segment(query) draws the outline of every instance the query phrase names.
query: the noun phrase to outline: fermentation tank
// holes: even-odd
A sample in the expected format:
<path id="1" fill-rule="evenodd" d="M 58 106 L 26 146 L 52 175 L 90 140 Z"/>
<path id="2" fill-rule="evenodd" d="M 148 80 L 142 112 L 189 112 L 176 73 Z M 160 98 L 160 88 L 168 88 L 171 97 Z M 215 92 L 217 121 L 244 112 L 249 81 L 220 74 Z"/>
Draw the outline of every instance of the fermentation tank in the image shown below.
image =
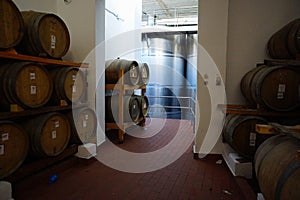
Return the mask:
<path id="1" fill-rule="evenodd" d="M 146 94 L 149 99 L 149 117 L 163 117 L 181 119 L 190 119 L 193 115 L 195 107 L 196 86 L 197 76 L 197 39 L 197 32 L 193 31 L 186 31 L 184 32 L 148 32 L 142 34 L 142 51 L 140 60 L 147 63 L 149 65 L 150 73 L 150 78 Z"/>

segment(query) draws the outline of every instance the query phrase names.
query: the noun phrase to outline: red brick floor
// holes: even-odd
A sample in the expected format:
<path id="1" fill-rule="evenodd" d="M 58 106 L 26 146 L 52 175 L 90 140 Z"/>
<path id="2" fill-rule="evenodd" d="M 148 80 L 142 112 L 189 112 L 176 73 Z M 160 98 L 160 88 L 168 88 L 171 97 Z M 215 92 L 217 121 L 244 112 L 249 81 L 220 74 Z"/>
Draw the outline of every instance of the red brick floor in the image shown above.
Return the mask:
<path id="1" fill-rule="evenodd" d="M 44 200 L 48 199 L 55 200 L 74 200 L 108 200 L 112 199 L 133 200 L 147 199 L 152 200 L 169 200 L 180 199 L 185 200 L 192 199 L 199 200 L 230 199 L 235 200 L 245 199 L 244 194 L 240 188 L 223 161 L 221 165 L 215 162 L 223 158 L 219 155 L 209 155 L 203 159 L 199 160 L 193 159 L 192 145 L 183 154 L 180 158 L 166 167 L 153 172 L 141 173 L 129 173 L 116 170 L 109 167 L 103 164 L 94 158 L 87 160 L 77 159 L 71 167 L 65 170 L 56 172 L 49 169 L 45 173 L 40 173 L 17 183 L 13 184 L 13 197 L 17 200 L 31 200 L 40 199 Z M 176 130 L 176 121 L 170 120 L 164 126 L 160 132 L 154 136 L 144 139 L 126 135 L 125 143 L 117 146 L 133 152 L 144 152 L 162 147 L 172 140 L 176 131 L 169 130 Z M 49 175 L 54 172 L 58 175 L 58 180 L 50 185 L 47 181 Z M 115 133 L 112 132 L 107 135 L 113 143 L 117 143 L 117 138 Z M 159 121 L 148 123 L 147 131 L 151 132 L 150 124 L 153 125 Z M 189 123 L 182 129 L 189 132 Z M 154 126 L 158 127 L 159 123 Z"/>

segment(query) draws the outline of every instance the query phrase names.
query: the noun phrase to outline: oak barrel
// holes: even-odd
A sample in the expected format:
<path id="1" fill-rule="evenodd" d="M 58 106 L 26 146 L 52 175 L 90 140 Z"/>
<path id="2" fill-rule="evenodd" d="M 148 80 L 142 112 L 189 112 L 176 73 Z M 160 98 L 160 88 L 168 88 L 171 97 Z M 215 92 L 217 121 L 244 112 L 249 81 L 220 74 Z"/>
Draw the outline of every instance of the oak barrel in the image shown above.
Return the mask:
<path id="1" fill-rule="evenodd" d="M 44 57 L 59 58 L 63 57 L 68 51 L 70 46 L 70 38 L 69 31 L 66 25 L 62 19 L 58 16 L 54 14 L 50 13 L 46 13 L 33 11 L 22 11 L 22 16 L 24 20 L 25 26 L 25 33 L 23 39 L 19 45 L 17 46 L 17 50 L 22 53 L 25 54 Z"/>
<path id="2" fill-rule="evenodd" d="M 243 96 L 245 97 L 249 104 L 254 105 L 256 104 L 255 99 L 254 100 L 250 91 L 251 85 L 253 84 L 252 81 L 254 76 L 259 72 L 261 68 L 259 67 L 257 67 L 247 72 L 243 77 L 240 84 L 240 89 Z"/>
<path id="3" fill-rule="evenodd" d="M 236 152 L 248 158 L 253 158 L 255 153 L 257 149 L 263 141 L 269 137 L 268 135 L 262 135 L 257 133 L 255 129 L 255 124 L 267 124 L 266 120 L 260 117 L 255 116 L 241 115 L 227 115 L 222 133 L 224 141 L 228 143 Z"/>
<path id="4" fill-rule="evenodd" d="M 147 85 L 149 82 L 150 77 L 149 72 L 149 67 L 147 63 L 139 63 L 138 66 L 139 64 L 140 78 L 139 84 L 142 85 Z"/>
<path id="5" fill-rule="evenodd" d="M 266 140 L 258 149 L 255 155 L 254 163 L 255 165 L 255 170 L 258 182 L 265 199 L 283 200 L 296 199 L 300 199 L 300 164 L 299 157 L 300 141 L 294 138 L 288 136 L 282 135 L 277 135 Z"/>
<path id="6" fill-rule="evenodd" d="M 0 3 L 0 49 L 8 49 L 14 47 L 19 44 L 19 43 L 22 39 L 24 34 L 24 22 L 21 14 L 19 10 L 15 4 L 10 0 L 1 0 Z"/>
<path id="7" fill-rule="evenodd" d="M 114 84 L 118 83 L 120 70 L 123 69 L 124 71 L 124 75 L 123 79 L 125 84 L 134 85 L 138 85 L 140 80 L 140 72 L 138 63 L 136 61 L 132 61 L 123 59 L 116 59 L 107 61 L 106 60 L 105 79 L 106 84 Z"/>
<path id="8" fill-rule="evenodd" d="M 124 122 L 129 122 L 138 123 L 138 121 L 140 117 L 140 111 L 141 113 L 140 107 L 140 103 L 139 99 L 135 96 L 127 95 L 123 96 L 124 109 L 123 111 L 119 111 L 119 95 L 113 95 L 111 96 L 106 96 L 105 98 L 106 110 L 105 115 L 106 113 L 106 122 L 111 122 L 111 123 L 120 121 L 119 120 L 119 112 L 123 112 L 123 116 Z"/>
<path id="9" fill-rule="evenodd" d="M 241 86 L 242 92 L 247 100 L 251 103 L 255 102 L 255 103 L 263 106 L 269 109 L 277 111 L 290 111 L 295 109 L 299 107 L 300 99 L 299 101 L 300 76 L 299 72 L 293 68 L 288 67 L 284 66 L 260 66 L 250 71 L 250 73 L 246 73 L 241 82 Z"/>
<path id="10" fill-rule="evenodd" d="M 38 108 L 46 104 L 49 100 L 52 94 L 53 89 L 53 85 L 52 80 L 47 70 L 41 65 L 36 63 L 24 62 L 16 62 L 0 66 L 1 82 L 1 86 L 2 94 L 0 98 L 0 102 L 2 110 L 9 110 L 11 104 L 17 104 L 24 108 Z"/>
<path id="11" fill-rule="evenodd" d="M 31 146 L 31 155 L 37 157 L 47 157 L 56 156 L 60 154 L 64 151 L 68 144 L 70 139 L 71 133 L 70 122 L 69 124 L 68 118 L 64 115 L 60 113 L 56 112 L 50 112 L 52 113 L 47 113 L 39 116 L 33 119 L 21 123 L 30 136 Z"/>
<path id="12" fill-rule="evenodd" d="M 272 58 L 279 59 L 295 59 L 298 53 L 299 55 L 300 51 L 300 19 L 295 19 L 283 27 L 271 36 L 271 37 L 268 42 L 267 46 L 269 54 Z"/>
<path id="13" fill-rule="evenodd" d="M 139 100 L 140 108 L 140 117 L 146 117 L 148 113 L 149 109 L 149 102 L 147 96 L 144 95 L 142 96 L 135 95 L 135 98 L 136 96 Z"/>
<path id="14" fill-rule="evenodd" d="M 4 178 L 11 174 L 16 170 L 18 169 L 21 164 L 22 164 L 26 157 L 29 149 L 29 140 L 28 135 L 22 127 L 11 121 L 0 121 L 0 179 Z"/>
<path id="15" fill-rule="evenodd" d="M 83 144 L 91 142 L 95 142 L 96 138 L 97 122 L 97 118 L 96 114 L 92 108 L 86 107 L 76 109 L 72 109 L 72 111 L 67 114 L 67 116 L 71 125 L 72 131 L 71 141 L 70 142 L 74 144 Z"/>
<path id="16" fill-rule="evenodd" d="M 83 73 L 79 68 L 73 67 L 59 67 L 55 68 L 49 69 L 50 74 L 53 80 L 54 85 L 54 89 L 53 94 L 51 98 L 51 102 L 55 104 L 56 104 L 61 100 L 66 100 L 68 104 L 69 103 L 75 103 L 81 101 L 85 93 L 86 89 L 86 83 L 85 78 Z"/>

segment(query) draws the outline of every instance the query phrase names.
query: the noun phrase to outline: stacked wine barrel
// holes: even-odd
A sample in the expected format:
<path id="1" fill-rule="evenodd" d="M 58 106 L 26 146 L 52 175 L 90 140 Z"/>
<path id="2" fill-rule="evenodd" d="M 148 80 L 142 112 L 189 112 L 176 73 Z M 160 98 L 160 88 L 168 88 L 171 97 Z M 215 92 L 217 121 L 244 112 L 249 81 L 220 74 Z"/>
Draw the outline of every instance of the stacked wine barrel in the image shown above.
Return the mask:
<path id="1" fill-rule="evenodd" d="M 300 53 L 300 19 L 295 19 L 283 27 L 272 35 L 268 42 L 267 47 L 270 56 L 275 59 L 295 59 Z"/>
<path id="2" fill-rule="evenodd" d="M 276 135 L 264 134 L 260 134 L 256 133 L 255 124 L 267 124 L 271 121 L 285 125 L 300 125 L 300 120 L 294 117 L 280 117 L 282 112 L 287 116 L 291 113 L 298 113 L 300 108 L 300 72 L 298 64 L 291 65 L 291 61 L 299 59 L 300 49 L 300 19 L 296 19 L 289 23 L 271 36 L 267 45 L 268 52 L 270 57 L 276 60 L 265 63 L 269 65 L 260 65 L 247 72 L 242 78 L 240 86 L 241 92 L 249 106 L 265 113 L 271 113 L 263 118 L 258 116 L 238 115 L 228 115 L 225 124 L 223 131 L 223 139 L 234 149 L 240 154 L 247 158 L 253 160 L 257 180 L 261 191 L 266 199 L 300 199 L 299 189 L 300 167 L 299 153 L 300 145 L 300 137 L 294 137 L 294 134 L 280 133 Z M 283 59 L 280 63 L 277 59 Z"/>
<path id="3" fill-rule="evenodd" d="M 25 162 L 29 162 L 47 157 L 55 157 L 62 154 L 70 145 L 91 142 L 95 142 L 96 135 L 97 121 L 96 115 L 93 109 L 82 104 L 86 102 L 86 93 L 87 81 L 84 73 L 80 68 L 60 65 L 55 66 L 33 62 L 28 62 L 13 60 L 6 60 L 2 59 L 0 65 L 0 112 L 8 113 L 14 107 L 18 108 L 13 112 L 23 111 L 29 114 L 25 116 L 17 114 L 8 120 L 0 120 L 0 179 L 7 177 L 13 173 Z M 14 49 L 19 53 L 33 56 L 46 57 L 52 59 L 61 59 L 68 51 L 70 43 L 70 37 L 69 32 L 64 22 L 55 14 L 30 11 L 20 11 L 14 3 L 10 0 L 1 0 L 0 3 L 0 51 Z M 59 109 L 63 104 L 76 105 L 74 109 Z M 45 111 L 35 112 L 44 109 Z"/>
<path id="4" fill-rule="evenodd" d="M 258 149 L 255 155 L 254 164 L 256 175 L 260 189 L 266 199 L 273 199 L 277 200 L 284 199 L 300 199 L 300 181 L 299 183 L 300 175 L 300 163 L 299 156 L 300 142 L 299 138 L 292 137 L 288 135 L 281 134 L 272 137 L 265 141 Z"/>
<path id="5" fill-rule="evenodd" d="M 113 60 L 106 61 L 105 80 L 106 84 L 110 84 L 127 85 L 132 86 L 138 88 L 142 87 L 148 84 L 149 80 L 149 66 L 145 63 L 139 63 L 135 61 L 123 59 L 117 59 Z M 147 116 L 149 104 L 147 96 L 130 94 L 125 95 L 117 93 L 111 93 L 106 95 L 106 100 L 105 98 L 106 106 L 106 122 L 114 123 L 119 121 L 119 112 L 121 112 L 119 109 L 120 98 L 119 95 L 122 95 L 124 111 L 123 109 L 123 116 L 124 122 L 132 122 L 136 125 L 142 117 L 143 119 Z M 123 77 L 120 77 L 120 73 L 121 69 L 123 72 Z"/>
<path id="6" fill-rule="evenodd" d="M 2 140 L 0 138 L 0 178 L 6 177 L 15 171 L 24 161 L 26 157 L 34 158 L 58 156 L 66 149 L 69 144 L 77 144 L 86 143 L 91 141 L 95 142 L 95 137 L 97 123 L 96 116 L 93 110 L 87 107 L 82 107 L 66 113 L 58 112 L 54 111 L 36 116 L 29 116 L 30 120 L 24 118 L 20 118 L 13 121 L 0 121 L 0 129 Z M 46 107 L 53 106 L 60 106 L 60 101 L 63 100 L 70 104 L 79 104 L 85 101 L 86 80 L 82 71 L 78 68 L 60 66 L 54 67 L 46 67 L 40 64 L 32 62 L 8 62 L 4 64 L 0 64 L 1 84 L 0 90 L 1 94 L 0 101 L 0 109 L 5 112 L 10 111 L 10 106 L 17 105 L 24 110 L 35 110 Z"/>
<path id="7" fill-rule="evenodd" d="M 0 64 L 0 73 L 2 78 L 0 81 L 2 87 L 0 89 L 1 93 L 0 100 L 0 110 L 5 111 L 10 111 L 10 106 L 15 104 L 25 109 L 35 109 L 47 105 L 60 105 L 61 101 L 65 101 L 69 104 L 76 104 L 85 101 L 86 81 L 84 74 L 79 68 L 62 66 L 55 68 L 52 66 L 48 69 L 44 66 L 40 64 L 32 62 L 11 62 L 4 64 Z"/>
<path id="8" fill-rule="evenodd" d="M 236 115 L 232 114 L 227 116 L 225 122 L 224 127 L 222 132 L 223 140 L 227 142 L 235 151 L 244 157 L 252 160 L 254 156 L 256 151 L 259 147 L 266 139 L 270 137 L 269 135 L 264 135 L 256 133 L 256 124 L 267 124 L 267 120 L 261 117 L 256 116 L 240 115 Z"/>
<path id="9" fill-rule="evenodd" d="M 241 81 L 241 91 L 243 95 L 246 99 L 249 104 L 254 105 L 258 105 L 268 110 L 280 112 L 283 111 L 292 111 L 299 108 L 300 102 L 299 96 L 300 94 L 299 87 L 300 89 L 300 74 L 298 69 L 296 68 L 285 66 L 270 66 L 262 65 L 251 70 L 244 75 Z"/>
<path id="10" fill-rule="evenodd" d="M 24 23 L 24 21 L 20 12 L 20 11 L 14 3 L 10 0 L 2 0 L 0 3 L 0 28 L 1 26 L 0 33 L 0 49 L 7 49 L 12 48 L 16 46 L 20 43 L 23 38 L 25 30 Z"/>
<path id="11" fill-rule="evenodd" d="M 10 0 L 2 0 L 0 3 L 0 27 L 1 25 L 0 34 L 1 39 L 0 44 L 0 49 L 6 49 L 15 48 L 18 53 L 35 56 L 47 57 L 56 59 L 60 59 L 68 52 L 70 45 L 70 36 L 68 28 L 62 19 L 55 14 L 35 11 L 20 11 L 14 3 Z"/>

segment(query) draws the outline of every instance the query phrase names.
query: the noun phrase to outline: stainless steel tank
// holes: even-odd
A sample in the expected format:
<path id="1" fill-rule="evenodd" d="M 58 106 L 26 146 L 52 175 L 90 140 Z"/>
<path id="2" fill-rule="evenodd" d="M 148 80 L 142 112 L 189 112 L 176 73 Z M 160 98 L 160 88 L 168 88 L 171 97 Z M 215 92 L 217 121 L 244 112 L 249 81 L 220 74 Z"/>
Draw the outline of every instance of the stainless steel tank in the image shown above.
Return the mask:
<path id="1" fill-rule="evenodd" d="M 149 115 L 152 117 L 157 117 L 166 116 L 167 118 L 186 119 L 190 119 L 194 106 L 192 105 L 196 95 L 197 69 L 196 71 L 197 51 L 197 32 L 193 31 L 187 32 L 160 32 L 142 33 L 142 42 L 143 46 L 140 61 L 148 64 L 150 72 L 150 78 L 146 93 L 149 99 L 149 108 L 150 106 Z"/>

